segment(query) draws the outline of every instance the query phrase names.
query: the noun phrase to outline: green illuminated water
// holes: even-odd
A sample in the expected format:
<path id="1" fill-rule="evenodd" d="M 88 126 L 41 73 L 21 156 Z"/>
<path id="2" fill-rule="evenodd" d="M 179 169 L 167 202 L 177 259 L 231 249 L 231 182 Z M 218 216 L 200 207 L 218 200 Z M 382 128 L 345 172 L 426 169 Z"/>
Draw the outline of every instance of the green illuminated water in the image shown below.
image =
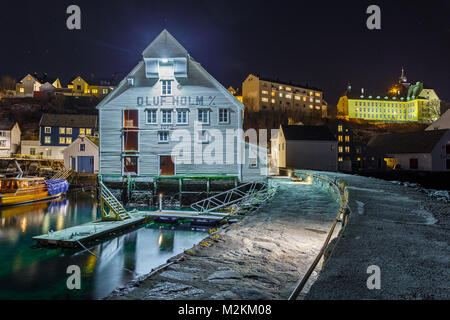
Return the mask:
<path id="1" fill-rule="evenodd" d="M 149 273 L 152 269 L 164 263 L 171 257 L 191 247 L 206 237 L 206 233 L 189 231 L 175 231 L 141 228 L 91 248 L 98 258 L 86 252 L 78 252 L 66 249 L 49 250 L 41 248 L 37 249 L 31 248 L 35 244 L 31 237 L 46 233 L 51 230 L 58 230 L 85 223 L 98 218 L 96 201 L 92 193 L 79 193 L 61 201 L 45 202 L 2 210 L 0 214 L 0 299 L 100 299 L 111 293 L 114 289 L 131 280 L 138 275 Z M 66 283 L 68 276 L 66 270 L 69 265 L 78 265 L 81 269 L 81 290 L 68 290 Z"/>

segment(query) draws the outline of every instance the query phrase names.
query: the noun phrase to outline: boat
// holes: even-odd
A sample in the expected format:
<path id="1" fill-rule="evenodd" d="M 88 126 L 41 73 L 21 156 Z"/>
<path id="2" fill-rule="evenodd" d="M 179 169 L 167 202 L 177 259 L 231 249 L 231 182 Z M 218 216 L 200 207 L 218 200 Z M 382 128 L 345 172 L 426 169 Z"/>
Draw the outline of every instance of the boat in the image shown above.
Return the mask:
<path id="1" fill-rule="evenodd" d="M 15 178 L 0 178 L 0 207 L 5 207 L 25 204 L 42 201 L 57 199 L 63 196 L 68 191 L 69 184 L 66 179 L 53 180 L 40 177 L 17 177 Z"/>

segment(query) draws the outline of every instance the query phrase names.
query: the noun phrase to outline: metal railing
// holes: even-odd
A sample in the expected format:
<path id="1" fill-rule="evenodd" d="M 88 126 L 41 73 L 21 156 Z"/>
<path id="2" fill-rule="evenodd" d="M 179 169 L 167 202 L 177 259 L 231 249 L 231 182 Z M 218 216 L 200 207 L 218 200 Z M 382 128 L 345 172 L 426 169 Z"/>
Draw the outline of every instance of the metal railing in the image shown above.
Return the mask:
<path id="1" fill-rule="evenodd" d="M 295 300 L 303 289 L 320 260 L 323 256 L 328 246 L 335 229 L 338 222 L 342 222 L 342 228 L 345 226 L 350 212 L 348 206 L 348 192 L 344 186 L 339 186 L 336 180 L 331 180 L 322 176 L 315 174 L 306 172 L 296 171 L 295 174 L 306 176 L 312 179 L 318 179 L 328 184 L 337 191 L 340 203 L 339 211 L 327 236 L 324 243 L 314 261 L 307 271 L 303 277 L 297 284 L 294 290 L 289 297 L 288 300 Z"/>
<path id="2" fill-rule="evenodd" d="M 262 194 L 267 192 L 268 188 L 268 183 L 264 179 L 259 181 L 251 182 L 241 185 L 229 190 L 215 195 L 199 201 L 192 204 L 191 208 L 197 211 L 204 213 L 208 213 L 216 211 L 232 205 L 235 205 L 248 199 L 254 197 L 258 194 Z"/>

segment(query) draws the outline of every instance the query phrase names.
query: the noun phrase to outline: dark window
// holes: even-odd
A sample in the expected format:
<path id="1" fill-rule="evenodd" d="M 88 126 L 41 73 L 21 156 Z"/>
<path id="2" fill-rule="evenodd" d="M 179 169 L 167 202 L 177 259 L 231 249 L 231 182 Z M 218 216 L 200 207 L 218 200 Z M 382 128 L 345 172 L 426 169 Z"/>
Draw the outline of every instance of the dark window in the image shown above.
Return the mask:
<path id="1" fill-rule="evenodd" d="M 138 110 L 124 110 L 124 126 L 125 128 L 130 127 L 138 127 Z"/>
<path id="2" fill-rule="evenodd" d="M 449 144 L 447 145 L 446 146 L 446 154 L 450 154 L 450 144 Z"/>
<path id="3" fill-rule="evenodd" d="M 138 158 L 136 157 L 125 157 L 124 160 L 124 173 L 130 173 L 137 174 L 138 168 Z"/>
<path id="4" fill-rule="evenodd" d="M 80 144 L 80 151 L 85 151 L 85 144 Z"/>
<path id="5" fill-rule="evenodd" d="M 449 170 L 450 170 L 450 159 L 447 159 L 446 162 L 446 169 Z"/>
<path id="6" fill-rule="evenodd" d="M 81 90 L 81 85 L 77 85 L 77 90 Z"/>
<path id="7" fill-rule="evenodd" d="M 418 169 L 418 159 L 410 159 L 410 169 Z"/>
<path id="8" fill-rule="evenodd" d="M 127 151 L 138 151 L 138 132 L 136 131 L 125 131 L 124 134 L 124 150 Z"/>

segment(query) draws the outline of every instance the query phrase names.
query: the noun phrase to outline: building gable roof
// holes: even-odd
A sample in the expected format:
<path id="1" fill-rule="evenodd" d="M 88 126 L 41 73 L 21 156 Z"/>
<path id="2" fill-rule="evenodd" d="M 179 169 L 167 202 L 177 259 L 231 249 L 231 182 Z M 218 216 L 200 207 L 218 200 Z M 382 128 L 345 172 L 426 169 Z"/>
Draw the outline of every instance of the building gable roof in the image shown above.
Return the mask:
<path id="1" fill-rule="evenodd" d="M 196 62 L 181 45 L 167 30 L 163 30 L 143 52 L 143 58 L 169 58 L 185 56 L 187 57 L 188 70 L 188 75 L 187 79 L 177 79 L 182 86 L 199 86 L 214 87 L 220 92 L 234 105 L 240 109 L 244 108 L 243 104 L 224 87 L 202 67 L 200 63 Z M 127 80 L 130 77 L 140 77 L 145 78 L 145 64 L 142 59 L 137 65 L 120 83 L 117 88 L 108 95 L 96 106 L 98 110 L 110 102 L 123 94 L 129 90 L 140 90 L 139 86 L 129 87 Z M 150 84 L 149 79 L 143 80 Z"/>
<path id="2" fill-rule="evenodd" d="M 336 141 L 336 139 L 327 126 L 314 126 L 292 125 L 283 125 L 281 126 L 285 140 L 303 140 L 326 141 Z"/>
<path id="3" fill-rule="evenodd" d="M 17 122 L 11 119 L 0 119 L 0 130 L 12 130 L 12 129 L 15 125 Z"/>
<path id="4" fill-rule="evenodd" d="M 81 128 L 97 128 L 97 115 L 90 115 L 68 114 L 43 114 L 40 121 L 39 126 L 56 127 L 60 127 Z"/>
<path id="5" fill-rule="evenodd" d="M 423 131 L 408 133 L 400 133 L 380 135 L 375 136 L 370 139 L 368 146 L 379 152 L 386 154 L 418 153 L 431 153 L 436 145 L 448 130 L 434 130 L 430 131 Z"/>
<path id="6" fill-rule="evenodd" d="M 187 56 L 188 52 L 165 28 L 147 47 L 142 54 L 144 58 L 174 58 Z"/>
<path id="7" fill-rule="evenodd" d="M 442 129 L 450 129 L 450 109 L 445 112 L 445 113 L 441 115 L 439 119 L 438 119 L 425 129 L 426 131 Z"/>

